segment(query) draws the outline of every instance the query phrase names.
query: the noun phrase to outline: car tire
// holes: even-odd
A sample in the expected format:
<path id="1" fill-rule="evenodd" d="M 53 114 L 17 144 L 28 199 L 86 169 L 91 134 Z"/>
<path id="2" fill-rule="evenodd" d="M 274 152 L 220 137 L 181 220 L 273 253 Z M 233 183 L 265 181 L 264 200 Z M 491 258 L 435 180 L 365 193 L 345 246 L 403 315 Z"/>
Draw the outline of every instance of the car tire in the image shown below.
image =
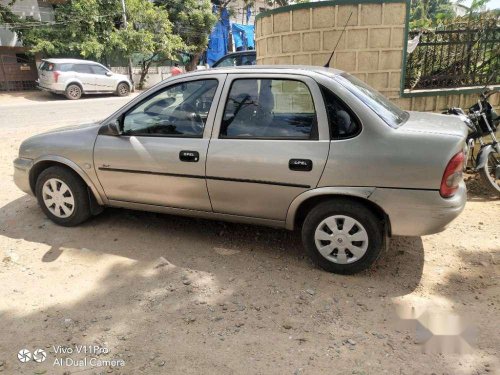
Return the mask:
<path id="1" fill-rule="evenodd" d="M 121 97 L 124 97 L 129 95 L 130 93 L 130 88 L 128 84 L 124 82 L 120 82 L 117 87 L 116 94 Z"/>
<path id="2" fill-rule="evenodd" d="M 71 100 L 77 100 L 81 98 L 82 94 L 82 90 L 80 86 L 76 84 L 72 84 L 68 85 L 65 91 L 65 97 Z"/>
<path id="3" fill-rule="evenodd" d="M 373 212 L 364 205 L 358 202 L 341 199 L 332 199 L 319 204 L 312 209 L 306 217 L 302 227 L 302 240 L 307 253 L 314 263 L 330 272 L 340 274 L 353 274 L 368 268 L 380 255 L 384 242 L 384 224 L 375 216 Z M 345 224 L 349 227 L 344 228 Z"/>
<path id="4" fill-rule="evenodd" d="M 41 172 L 37 179 L 35 191 L 38 202 L 42 210 L 46 215 L 50 219 L 57 224 L 63 226 L 75 226 L 87 220 L 91 215 L 89 199 L 87 186 L 76 173 L 66 168 L 57 166 L 53 166 L 48 168 Z"/>

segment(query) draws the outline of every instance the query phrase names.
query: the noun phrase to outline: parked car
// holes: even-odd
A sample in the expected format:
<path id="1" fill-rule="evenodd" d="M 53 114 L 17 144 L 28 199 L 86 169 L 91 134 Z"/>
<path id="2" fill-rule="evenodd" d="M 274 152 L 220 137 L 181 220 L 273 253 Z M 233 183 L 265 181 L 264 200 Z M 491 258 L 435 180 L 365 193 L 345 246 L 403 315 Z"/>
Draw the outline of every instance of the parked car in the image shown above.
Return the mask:
<path id="1" fill-rule="evenodd" d="M 435 114 L 403 111 L 379 93 L 349 74 L 336 70 L 314 67 L 255 66 L 201 71 L 170 78 L 137 97 L 103 121 L 95 124 L 61 129 L 29 138 L 21 144 L 18 157 L 14 162 L 14 179 L 19 189 L 36 196 L 43 212 L 55 223 L 65 226 L 78 225 L 108 206 L 184 215 L 301 230 L 305 249 L 314 261 L 327 270 L 338 273 L 354 273 L 366 268 L 378 257 L 389 235 L 417 236 L 439 232 L 463 210 L 467 192 L 461 175 L 467 127 L 458 117 Z"/>
<path id="2" fill-rule="evenodd" d="M 212 65 L 212 68 L 221 67 L 241 66 L 248 65 L 256 65 L 256 50 L 248 50 L 246 51 L 242 51 L 230 53 L 224 56 L 217 61 Z"/>
<path id="3" fill-rule="evenodd" d="M 39 78 L 37 82 L 39 89 L 57 94 L 63 94 L 69 99 L 73 100 L 80 99 L 83 94 L 93 94 L 114 93 L 119 96 L 125 96 L 129 95 L 132 85 L 129 79 L 126 75 L 118 74 L 114 73 L 104 66 L 98 63 L 91 61 L 75 59 L 46 59 L 41 62 L 38 71 Z"/>

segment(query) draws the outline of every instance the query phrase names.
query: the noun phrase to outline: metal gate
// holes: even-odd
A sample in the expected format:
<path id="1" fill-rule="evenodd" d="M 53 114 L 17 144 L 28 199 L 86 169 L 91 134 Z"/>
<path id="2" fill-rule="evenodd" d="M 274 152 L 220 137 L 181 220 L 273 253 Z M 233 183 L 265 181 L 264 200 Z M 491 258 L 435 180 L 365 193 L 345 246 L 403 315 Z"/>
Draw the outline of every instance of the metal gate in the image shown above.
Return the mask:
<path id="1" fill-rule="evenodd" d="M 37 70 L 35 61 L 24 58 L 17 55 L 5 55 L 0 55 L 0 91 L 8 91 L 31 90 L 36 88 Z"/>

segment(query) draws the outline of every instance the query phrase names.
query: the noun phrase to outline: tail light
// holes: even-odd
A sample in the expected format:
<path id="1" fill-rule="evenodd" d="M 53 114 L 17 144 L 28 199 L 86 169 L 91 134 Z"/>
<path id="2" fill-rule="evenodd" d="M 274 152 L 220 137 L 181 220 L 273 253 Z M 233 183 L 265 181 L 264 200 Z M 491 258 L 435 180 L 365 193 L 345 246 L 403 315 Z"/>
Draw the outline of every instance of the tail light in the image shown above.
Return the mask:
<path id="1" fill-rule="evenodd" d="M 59 82 L 58 81 L 58 78 L 60 74 L 60 72 L 58 71 L 53 71 L 53 75 L 55 83 Z"/>
<path id="2" fill-rule="evenodd" d="M 441 183 L 440 190 L 440 195 L 444 198 L 448 198 L 453 196 L 457 190 L 460 182 L 462 178 L 463 167 L 465 159 L 463 150 L 452 157 L 447 166 L 444 172 Z"/>

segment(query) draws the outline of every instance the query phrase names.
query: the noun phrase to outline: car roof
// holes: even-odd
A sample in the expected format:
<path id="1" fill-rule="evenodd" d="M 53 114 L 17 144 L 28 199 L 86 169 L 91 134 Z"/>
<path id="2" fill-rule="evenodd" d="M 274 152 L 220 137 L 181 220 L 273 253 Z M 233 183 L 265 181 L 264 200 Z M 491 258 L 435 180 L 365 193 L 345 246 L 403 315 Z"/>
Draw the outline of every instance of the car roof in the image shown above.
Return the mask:
<path id="1" fill-rule="evenodd" d="M 316 66 L 298 65 L 249 65 L 247 66 L 221 67 L 217 67 L 205 70 L 202 70 L 194 72 L 190 72 L 187 74 L 209 74 L 210 72 L 215 73 L 235 74 L 266 73 L 276 74 L 283 73 L 295 74 L 314 73 L 318 73 L 331 76 L 334 75 L 339 75 L 345 73 L 341 70 Z"/>
<path id="2" fill-rule="evenodd" d="M 82 63 L 96 65 L 102 65 L 98 63 L 93 61 L 92 61 L 80 59 L 66 58 L 50 58 L 46 59 L 42 59 L 42 61 L 46 61 L 50 63 L 58 64 L 65 63 Z"/>
<path id="3" fill-rule="evenodd" d="M 229 56 L 239 55 L 246 54 L 256 54 L 256 50 L 246 50 L 244 51 L 240 51 L 230 52 L 225 55 L 219 59 L 222 59 Z"/>

